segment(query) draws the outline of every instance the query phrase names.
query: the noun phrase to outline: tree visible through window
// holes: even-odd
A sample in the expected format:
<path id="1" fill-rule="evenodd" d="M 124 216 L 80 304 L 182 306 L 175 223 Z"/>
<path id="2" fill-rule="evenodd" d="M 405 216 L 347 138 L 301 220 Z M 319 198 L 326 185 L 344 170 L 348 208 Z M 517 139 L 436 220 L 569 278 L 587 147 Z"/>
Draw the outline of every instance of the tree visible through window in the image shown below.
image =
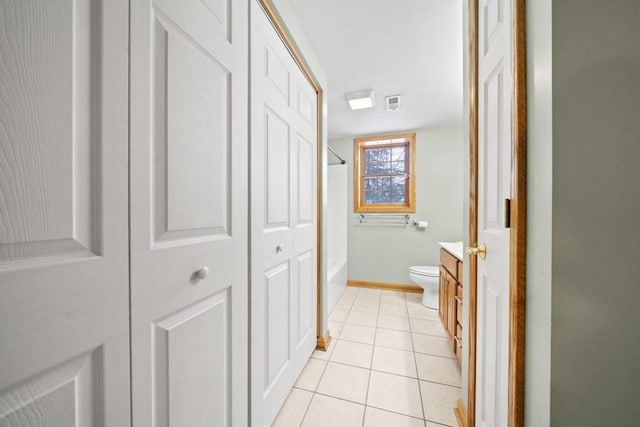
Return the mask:
<path id="1" fill-rule="evenodd" d="M 394 135 L 380 137 L 358 138 L 354 140 L 354 212 L 415 212 L 415 187 L 414 180 L 415 133 L 410 134 Z"/>

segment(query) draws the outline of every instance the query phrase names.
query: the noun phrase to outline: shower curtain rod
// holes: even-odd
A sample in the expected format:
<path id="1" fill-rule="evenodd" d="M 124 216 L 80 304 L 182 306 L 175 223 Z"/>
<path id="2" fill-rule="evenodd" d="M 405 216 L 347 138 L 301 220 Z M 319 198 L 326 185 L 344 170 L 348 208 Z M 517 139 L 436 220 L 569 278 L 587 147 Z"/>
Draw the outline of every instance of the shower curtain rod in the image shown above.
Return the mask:
<path id="1" fill-rule="evenodd" d="M 327 147 L 331 153 L 335 156 L 340 160 L 341 164 L 345 164 L 347 162 L 343 159 L 342 159 L 330 145 L 327 145 Z"/>

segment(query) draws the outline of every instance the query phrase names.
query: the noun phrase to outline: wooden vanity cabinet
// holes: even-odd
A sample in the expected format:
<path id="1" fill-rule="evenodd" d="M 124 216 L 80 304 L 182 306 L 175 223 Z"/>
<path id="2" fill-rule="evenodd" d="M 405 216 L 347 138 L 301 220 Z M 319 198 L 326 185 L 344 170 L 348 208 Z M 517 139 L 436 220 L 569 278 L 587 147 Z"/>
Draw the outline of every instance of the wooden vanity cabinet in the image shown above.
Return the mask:
<path id="1" fill-rule="evenodd" d="M 462 349 L 462 274 L 462 262 L 453 255 L 444 249 L 440 249 L 440 268 L 439 309 L 439 314 L 449 339 L 451 347 L 458 360 L 461 361 Z"/>

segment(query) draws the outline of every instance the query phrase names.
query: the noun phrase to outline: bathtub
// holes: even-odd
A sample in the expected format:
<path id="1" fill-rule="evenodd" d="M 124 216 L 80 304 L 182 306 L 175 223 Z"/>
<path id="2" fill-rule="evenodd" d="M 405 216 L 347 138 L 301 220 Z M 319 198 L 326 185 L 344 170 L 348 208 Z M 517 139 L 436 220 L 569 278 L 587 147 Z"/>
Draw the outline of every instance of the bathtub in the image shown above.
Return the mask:
<path id="1" fill-rule="evenodd" d="M 332 312 L 338 300 L 346 288 L 347 280 L 347 268 L 346 259 L 328 259 L 327 264 L 327 312 L 328 314 Z"/>

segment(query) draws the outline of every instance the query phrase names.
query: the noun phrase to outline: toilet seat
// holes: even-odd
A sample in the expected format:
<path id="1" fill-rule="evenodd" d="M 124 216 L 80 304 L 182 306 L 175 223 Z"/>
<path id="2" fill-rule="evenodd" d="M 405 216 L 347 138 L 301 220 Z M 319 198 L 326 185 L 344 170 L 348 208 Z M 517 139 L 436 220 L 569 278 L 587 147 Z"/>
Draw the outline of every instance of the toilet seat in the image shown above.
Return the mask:
<path id="1" fill-rule="evenodd" d="M 409 272 L 417 275 L 431 277 L 438 277 L 439 275 L 439 267 L 435 266 L 413 266 L 409 268 Z"/>

